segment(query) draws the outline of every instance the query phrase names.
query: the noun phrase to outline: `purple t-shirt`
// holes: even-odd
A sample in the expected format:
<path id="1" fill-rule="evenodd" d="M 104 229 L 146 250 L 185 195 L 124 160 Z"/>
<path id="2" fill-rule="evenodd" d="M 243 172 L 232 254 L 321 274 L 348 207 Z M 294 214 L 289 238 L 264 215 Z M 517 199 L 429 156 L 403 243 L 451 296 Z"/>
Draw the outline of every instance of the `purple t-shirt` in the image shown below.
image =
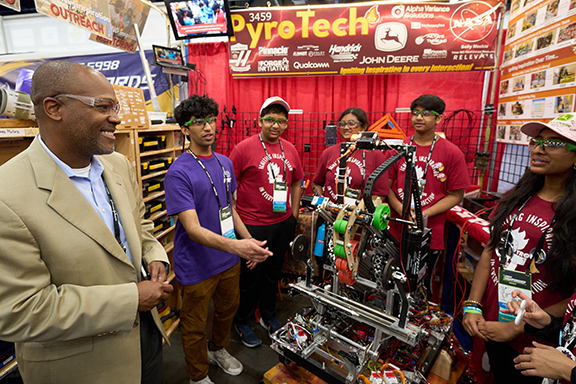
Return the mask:
<path id="1" fill-rule="evenodd" d="M 181 212 L 192 209 L 196 210 L 201 226 L 217 234 L 221 234 L 218 203 L 208 176 L 192 155 L 185 151 L 171 166 L 164 180 L 167 215 L 176 215 Z M 191 240 L 179 220 L 176 225 L 174 241 L 173 261 L 176 278 L 179 283 L 185 285 L 194 285 L 230 268 L 238 263 L 240 259 L 237 255 L 207 247 Z M 222 207 L 227 206 L 225 176 L 229 181 L 230 195 L 236 190 L 237 186 L 231 161 L 223 155 L 214 153 L 210 158 L 199 158 L 212 178 Z M 218 158 L 226 171 L 224 176 Z"/>

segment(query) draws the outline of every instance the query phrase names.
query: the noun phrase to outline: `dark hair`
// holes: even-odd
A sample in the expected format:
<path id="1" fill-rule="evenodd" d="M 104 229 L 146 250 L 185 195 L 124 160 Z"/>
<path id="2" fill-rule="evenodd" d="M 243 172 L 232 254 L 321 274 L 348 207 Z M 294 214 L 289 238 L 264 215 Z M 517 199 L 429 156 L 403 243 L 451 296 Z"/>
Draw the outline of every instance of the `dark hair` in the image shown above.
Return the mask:
<path id="1" fill-rule="evenodd" d="M 272 104 L 262 110 L 260 117 L 267 116 L 265 115 L 272 114 L 283 114 L 287 119 L 288 117 L 288 113 L 287 109 L 283 106 L 279 104 Z"/>
<path id="2" fill-rule="evenodd" d="M 576 228 L 576 171 L 573 170 L 565 181 L 565 190 L 563 196 L 555 206 L 556 221 L 553 228 L 552 244 L 546 263 L 546 274 L 549 279 L 551 290 L 567 294 L 571 294 L 575 285 L 574 274 L 576 270 L 576 242 L 574 242 L 574 228 Z M 503 224 L 511 213 L 516 211 L 527 199 L 537 193 L 544 185 L 545 176 L 536 174 L 527 170 L 515 187 L 501 199 L 495 215 L 491 222 L 491 236 L 488 244 L 488 248 L 495 248 L 500 240 L 500 235 Z"/>
<path id="3" fill-rule="evenodd" d="M 342 120 L 343 117 L 348 114 L 353 114 L 358 120 L 361 124 L 361 127 L 366 127 L 366 129 L 369 125 L 369 122 L 366 114 L 362 109 L 354 107 L 345 110 L 341 115 L 338 121 Z"/>
<path id="4" fill-rule="evenodd" d="M 178 124 L 182 127 L 185 123 L 191 119 L 191 117 L 202 118 L 210 116 L 218 116 L 218 104 L 211 98 L 207 95 L 201 96 L 197 95 L 193 95 L 181 102 L 174 110 L 174 116 Z"/>
<path id="5" fill-rule="evenodd" d="M 420 96 L 414 100 L 411 104 L 410 109 L 413 110 L 418 106 L 422 107 L 426 110 L 436 111 L 440 115 L 444 113 L 446 106 L 445 102 L 439 97 L 435 95 L 430 94 L 426 94 Z"/>

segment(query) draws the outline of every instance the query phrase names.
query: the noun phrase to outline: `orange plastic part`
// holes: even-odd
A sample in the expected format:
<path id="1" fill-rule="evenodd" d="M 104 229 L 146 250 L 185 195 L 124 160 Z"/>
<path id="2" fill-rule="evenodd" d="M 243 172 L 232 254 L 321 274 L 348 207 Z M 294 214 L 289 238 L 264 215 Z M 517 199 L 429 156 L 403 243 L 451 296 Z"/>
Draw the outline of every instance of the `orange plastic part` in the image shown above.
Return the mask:
<path id="1" fill-rule="evenodd" d="M 385 114 L 385 115 L 369 127 L 368 130 L 377 132 L 380 138 L 385 139 L 402 139 L 406 138 L 406 136 L 397 123 L 393 119 L 390 114 Z"/>

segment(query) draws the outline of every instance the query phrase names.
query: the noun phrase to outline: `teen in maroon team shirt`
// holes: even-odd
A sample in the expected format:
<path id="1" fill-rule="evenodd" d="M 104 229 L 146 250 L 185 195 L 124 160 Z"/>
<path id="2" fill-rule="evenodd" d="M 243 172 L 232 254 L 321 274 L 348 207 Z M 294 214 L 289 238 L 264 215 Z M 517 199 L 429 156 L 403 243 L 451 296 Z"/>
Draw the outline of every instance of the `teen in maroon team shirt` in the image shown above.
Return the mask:
<path id="1" fill-rule="evenodd" d="M 576 244 L 574 240 L 574 229 L 576 225 L 576 116 L 565 113 L 548 123 L 532 122 L 523 125 L 521 131 L 530 137 L 530 159 L 529 168 L 512 190 L 507 193 L 493 213 L 491 220 L 491 237 L 477 265 L 467 307 L 465 306 L 463 324 L 468 333 L 484 340 L 492 372 L 497 383 L 541 383 L 541 378 L 529 377 L 537 373 L 528 365 L 521 364 L 515 368 L 515 364 L 526 360 L 518 355 L 533 345 L 534 337 L 525 333 L 524 323 L 515 326 L 514 319 L 506 310 L 508 302 L 512 300 L 512 284 L 541 305 L 551 315 L 561 317 L 565 311 L 574 286 L 574 274 L 576 270 Z M 522 375 L 517 369 L 527 369 Z"/>
<path id="2" fill-rule="evenodd" d="M 445 109 L 445 102 L 439 96 L 427 94 L 420 96 L 411 103 L 411 121 L 415 131 L 413 136 L 404 139 L 404 143 L 417 146 L 415 164 L 421 197 L 422 213 L 427 219 L 427 227 L 432 229 L 432 236 L 428 260 L 423 260 L 428 269 L 424 282 L 426 289 L 430 292 L 432 277 L 435 263 L 445 246 L 444 241 L 444 229 L 447 211 L 457 204 L 463 199 L 465 188 L 470 185 L 469 177 L 464 156 L 459 148 L 436 133 L 436 127 L 440 122 Z M 404 184 L 406 169 L 406 161 L 399 161 L 389 171 L 390 187 L 391 191 L 388 200 L 394 214 L 401 215 L 404 193 Z M 401 229 L 400 225 L 390 222 L 390 231 L 399 239 Z"/>

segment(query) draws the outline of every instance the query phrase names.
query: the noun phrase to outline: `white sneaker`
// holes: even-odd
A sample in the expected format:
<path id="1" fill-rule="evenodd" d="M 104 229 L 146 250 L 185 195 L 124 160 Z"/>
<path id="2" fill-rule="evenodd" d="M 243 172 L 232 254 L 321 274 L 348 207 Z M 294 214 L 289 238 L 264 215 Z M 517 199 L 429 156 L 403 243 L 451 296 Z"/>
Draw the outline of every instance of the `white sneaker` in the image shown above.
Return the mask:
<path id="1" fill-rule="evenodd" d="M 217 351 L 212 351 L 208 348 L 208 360 L 210 364 L 217 365 L 226 373 L 233 376 L 239 375 L 243 370 L 243 366 L 237 359 L 232 356 L 223 348 Z"/>
<path id="2" fill-rule="evenodd" d="M 216 384 L 208 377 L 210 376 L 206 376 L 206 377 L 199 381 L 195 381 L 191 380 L 188 382 L 191 384 Z"/>

